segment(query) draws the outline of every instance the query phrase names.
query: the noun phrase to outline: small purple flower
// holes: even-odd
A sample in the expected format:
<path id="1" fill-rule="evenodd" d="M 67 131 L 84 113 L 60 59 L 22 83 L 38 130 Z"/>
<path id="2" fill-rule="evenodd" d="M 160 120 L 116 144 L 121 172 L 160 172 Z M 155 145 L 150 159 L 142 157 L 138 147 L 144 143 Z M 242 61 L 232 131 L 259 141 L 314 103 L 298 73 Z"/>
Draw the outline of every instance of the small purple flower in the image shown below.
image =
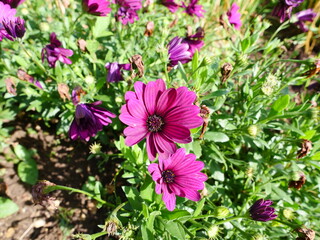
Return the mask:
<path id="1" fill-rule="evenodd" d="M 3 38 L 7 38 L 10 39 L 10 34 L 9 36 L 3 25 L 4 20 L 5 21 L 8 21 L 15 18 L 16 10 L 16 9 L 11 8 L 10 5 L 6 4 L 5 4 L 0 1 L 0 40 L 1 42 Z"/>
<path id="2" fill-rule="evenodd" d="M 253 220 L 266 222 L 274 219 L 278 216 L 275 213 L 274 215 L 275 209 L 272 207 L 268 207 L 274 203 L 270 200 L 259 199 L 259 200 L 254 203 L 249 209 L 250 215 Z"/>
<path id="3" fill-rule="evenodd" d="M 180 148 L 173 154 L 167 159 L 163 159 L 159 156 L 159 164 L 153 163 L 148 166 L 148 172 L 152 175 L 152 179 L 156 182 L 156 186 L 155 190 L 157 194 L 163 194 L 162 199 L 166 206 L 169 211 L 174 211 L 176 204 L 176 196 L 183 197 L 187 198 L 193 201 L 199 201 L 201 197 L 198 191 L 204 189 L 204 183 L 207 179 L 207 176 L 203 173 L 199 172 L 204 168 L 204 163 L 200 161 L 196 161 L 196 156 L 193 154 L 186 154 L 185 150 L 184 148 Z"/>
<path id="4" fill-rule="evenodd" d="M 280 0 L 279 2 L 273 10 L 271 14 L 274 16 L 279 17 L 281 23 L 287 19 L 291 17 L 292 9 L 295 7 L 299 6 L 304 0 Z"/>
<path id="5" fill-rule="evenodd" d="M 204 30 L 202 28 L 198 28 L 196 34 L 190 35 L 183 39 L 182 43 L 187 43 L 189 45 L 189 49 L 188 50 L 191 54 L 191 56 L 192 58 L 196 50 L 201 51 L 199 50 L 203 47 L 204 43 L 202 40 L 204 37 Z"/>
<path id="6" fill-rule="evenodd" d="M 173 13 L 177 11 L 180 6 L 179 4 L 175 3 L 175 0 L 162 0 L 161 4 L 167 7 L 169 10 L 170 11 Z"/>
<path id="7" fill-rule="evenodd" d="M 190 61 L 192 58 L 191 53 L 189 50 L 189 45 L 187 42 L 183 42 L 184 39 L 177 36 L 171 40 L 168 45 L 169 60 L 170 60 L 169 66 L 173 67 L 173 66 L 177 65 L 179 61 L 182 63 L 186 63 Z"/>
<path id="8" fill-rule="evenodd" d="M 105 16 L 109 13 L 111 12 L 111 8 L 109 8 L 110 2 L 105 0 L 82 0 L 82 7 L 84 11 L 90 14 L 98 16 Z"/>
<path id="9" fill-rule="evenodd" d="M 228 17 L 229 23 L 232 25 L 234 25 L 235 29 L 240 30 L 240 28 L 242 25 L 241 18 L 241 14 L 237 11 L 241 8 L 235 3 L 233 3 L 230 10 L 226 13 Z"/>
<path id="10" fill-rule="evenodd" d="M 188 15 L 193 16 L 195 15 L 199 17 L 204 17 L 203 13 L 206 12 L 203 8 L 203 6 L 201 5 L 197 5 L 197 4 L 199 0 L 190 0 L 190 2 L 188 6 L 183 2 L 182 3 L 182 7 L 186 9 L 184 12 L 186 12 Z"/>
<path id="11" fill-rule="evenodd" d="M 72 64 L 71 60 L 67 58 L 73 55 L 73 51 L 69 49 L 61 48 L 62 44 L 57 38 L 55 33 L 54 32 L 50 34 L 50 44 L 46 45 L 47 46 L 42 49 L 41 58 L 42 56 L 42 63 L 46 57 L 50 67 L 53 68 L 55 67 L 56 61 L 60 60 L 59 61 L 66 64 Z"/>
<path id="12" fill-rule="evenodd" d="M 121 21 L 123 25 L 129 24 L 127 23 L 130 22 L 131 24 L 134 23 L 135 20 L 139 20 L 138 14 L 137 14 L 136 10 L 134 10 L 130 8 L 120 7 L 115 15 L 117 21 Z"/>
<path id="13" fill-rule="evenodd" d="M 95 136 L 97 132 L 102 130 L 103 126 L 107 126 L 108 124 L 112 122 L 110 118 L 114 118 L 117 116 L 112 113 L 101 107 L 97 107 L 103 102 L 98 101 L 90 104 L 78 104 L 76 107 L 75 117 L 70 127 L 69 131 L 69 135 L 72 140 L 78 139 L 79 137 L 84 140 L 89 141 L 90 137 Z"/>
<path id="14" fill-rule="evenodd" d="M 308 30 L 308 29 L 304 22 L 308 21 L 311 22 L 312 22 L 314 18 L 315 18 L 317 14 L 311 9 L 307 9 L 299 12 L 295 14 L 295 16 L 298 20 L 298 21 L 294 23 L 299 26 L 299 27 L 302 31 L 307 32 Z"/>
<path id="15" fill-rule="evenodd" d="M 138 10 L 142 8 L 142 1 L 140 0 L 116 0 L 116 4 L 117 3 L 123 7 L 132 9 L 133 10 Z"/>
<path id="16" fill-rule="evenodd" d="M 116 62 L 112 62 L 114 63 L 106 63 L 105 67 L 108 71 L 107 80 L 109 82 L 118 82 L 124 79 L 123 78 L 121 71 L 123 69 L 128 71 L 131 70 L 131 65 L 130 63 L 126 64 L 120 64 Z"/>
<path id="17" fill-rule="evenodd" d="M 7 4 L 11 6 L 11 8 L 15 8 L 19 5 L 23 3 L 25 0 L 0 0 L 0 2 L 4 2 L 2 3 Z"/>
<path id="18" fill-rule="evenodd" d="M 129 126 L 124 131 L 124 135 L 126 136 L 125 143 L 128 146 L 133 146 L 146 138 L 147 153 L 150 160 L 154 160 L 158 154 L 164 159 L 168 158 L 170 154 L 173 154 L 177 148 L 175 143 L 188 143 L 192 141 L 190 130 L 202 125 L 203 119 L 199 116 L 200 108 L 193 104 L 196 98 L 196 94 L 185 87 L 180 87 L 176 89 L 172 88 L 166 89 L 165 82 L 161 79 L 149 82 L 145 84 L 139 81 L 135 82 L 134 86 L 135 92 L 129 91 L 125 94 L 126 104 L 122 106 L 121 113 L 119 117 L 121 121 Z"/>
<path id="19" fill-rule="evenodd" d="M 3 26 L 7 33 L 7 38 L 12 41 L 17 38 L 21 38 L 23 37 L 26 30 L 24 24 L 24 20 L 19 17 L 14 17 L 12 18 L 3 20 Z"/>

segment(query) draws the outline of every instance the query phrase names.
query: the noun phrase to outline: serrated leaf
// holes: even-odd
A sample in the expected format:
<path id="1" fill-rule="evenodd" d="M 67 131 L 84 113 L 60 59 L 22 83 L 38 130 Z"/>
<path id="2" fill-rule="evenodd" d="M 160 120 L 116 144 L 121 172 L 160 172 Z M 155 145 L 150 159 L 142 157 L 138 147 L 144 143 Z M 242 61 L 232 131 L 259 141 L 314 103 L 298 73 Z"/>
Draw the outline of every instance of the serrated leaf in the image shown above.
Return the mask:
<path id="1" fill-rule="evenodd" d="M 4 218 L 13 214 L 19 210 L 19 209 L 18 205 L 11 200 L 7 198 L 1 197 L 0 198 L 0 218 Z"/>

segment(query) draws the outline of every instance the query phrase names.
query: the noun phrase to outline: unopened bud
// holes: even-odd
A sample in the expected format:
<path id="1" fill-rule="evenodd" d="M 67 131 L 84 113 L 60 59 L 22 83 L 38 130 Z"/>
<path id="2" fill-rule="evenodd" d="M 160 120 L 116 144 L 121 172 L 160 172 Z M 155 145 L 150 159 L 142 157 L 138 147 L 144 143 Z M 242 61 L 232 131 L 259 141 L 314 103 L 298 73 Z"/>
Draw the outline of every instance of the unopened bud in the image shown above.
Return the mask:
<path id="1" fill-rule="evenodd" d="M 210 239 L 212 240 L 217 239 L 219 238 L 220 228 L 218 226 L 214 225 L 212 226 L 211 227 L 207 229 L 207 234 L 209 238 Z"/>
<path id="2" fill-rule="evenodd" d="M 266 240 L 265 236 L 261 234 L 257 233 L 258 234 L 254 234 L 251 238 L 251 240 Z"/>
<path id="3" fill-rule="evenodd" d="M 229 209 L 228 208 L 223 206 L 218 206 L 220 207 L 215 208 L 214 213 L 215 217 L 219 219 L 222 219 L 227 217 L 230 213 Z"/>
<path id="4" fill-rule="evenodd" d="M 244 66 L 248 64 L 248 56 L 245 54 L 237 54 L 236 57 L 236 64 L 240 66 Z"/>
<path id="5" fill-rule="evenodd" d="M 97 154 L 101 152 L 101 147 L 100 143 L 98 143 L 94 142 L 94 143 L 90 145 L 90 153 L 95 154 Z"/>
<path id="6" fill-rule="evenodd" d="M 246 176 L 247 174 L 248 178 L 252 178 L 254 173 L 254 169 L 251 167 L 249 167 L 246 171 Z"/>
<path id="7" fill-rule="evenodd" d="M 89 85 L 91 85 L 95 83 L 95 78 L 93 76 L 89 75 L 85 77 L 84 81 Z"/>
<path id="8" fill-rule="evenodd" d="M 44 32 L 48 32 L 50 29 L 50 27 L 48 23 L 46 22 L 41 22 L 39 28 L 40 26 L 40 30 Z"/>
<path id="9" fill-rule="evenodd" d="M 256 125 L 250 125 L 248 128 L 248 132 L 250 136 L 255 137 L 257 136 L 260 130 L 258 126 Z"/>
<path id="10" fill-rule="evenodd" d="M 283 210 L 283 214 L 285 218 L 289 220 L 293 220 L 295 218 L 294 211 L 291 210 L 293 209 L 287 208 Z"/>

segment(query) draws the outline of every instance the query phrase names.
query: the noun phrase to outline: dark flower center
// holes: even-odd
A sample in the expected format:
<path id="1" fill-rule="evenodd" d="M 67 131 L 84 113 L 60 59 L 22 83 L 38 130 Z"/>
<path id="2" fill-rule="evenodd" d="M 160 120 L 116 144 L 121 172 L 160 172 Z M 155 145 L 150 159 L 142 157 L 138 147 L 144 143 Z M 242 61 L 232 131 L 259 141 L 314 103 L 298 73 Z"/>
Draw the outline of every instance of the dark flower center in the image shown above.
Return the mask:
<path id="1" fill-rule="evenodd" d="M 147 126 L 149 131 L 153 132 L 157 132 L 161 130 L 161 128 L 164 124 L 162 117 L 156 115 L 152 115 L 148 117 L 147 122 Z"/>
<path id="2" fill-rule="evenodd" d="M 162 176 L 164 180 L 164 182 L 168 183 L 172 183 L 174 181 L 175 175 L 173 172 L 174 171 L 168 170 L 166 170 L 162 172 Z"/>

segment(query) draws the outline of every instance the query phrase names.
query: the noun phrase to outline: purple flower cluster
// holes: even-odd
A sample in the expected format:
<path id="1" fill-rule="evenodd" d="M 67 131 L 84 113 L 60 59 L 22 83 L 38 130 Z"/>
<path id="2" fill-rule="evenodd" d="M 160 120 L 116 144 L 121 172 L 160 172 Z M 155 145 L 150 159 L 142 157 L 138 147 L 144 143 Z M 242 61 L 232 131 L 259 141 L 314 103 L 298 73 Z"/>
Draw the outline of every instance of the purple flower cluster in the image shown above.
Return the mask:
<path id="1" fill-rule="evenodd" d="M 184 12 L 191 16 L 195 16 L 200 17 L 198 18 L 204 17 L 203 13 L 207 12 L 204 10 L 202 5 L 197 4 L 199 0 L 190 0 L 188 5 L 184 2 L 180 3 L 182 4 L 180 5 L 175 2 L 175 0 L 162 0 L 161 3 L 161 4 L 165 6 L 173 13 L 177 11 L 180 7 L 185 9 Z"/>
<path id="2" fill-rule="evenodd" d="M 259 200 L 254 203 L 249 210 L 250 215 L 253 220 L 266 222 L 274 219 L 278 216 L 275 213 L 274 215 L 275 209 L 269 206 L 273 204 L 274 203 L 270 200 L 259 199 Z"/>
<path id="3" fill-rule="evenodd" d="M 73 51 L 69 49 L 61 48 L 62 44 L 57 38 L 56 34 L 54 32 L 50 34 L 50 44 L 46 45 L 42 50 L 41 54 L 42 60 L 43 63 L 45 59 L 47 59 L 48 63 L 51 68 L 54 68 L 58 60 L 63 63 L 68 64 L 72 64 L 72 61 L 67 58 L 73 55 Z"/>
<path id="4" fill-rule="evenodd" d="M 2 2 L 0 2 L 0 41 L 5 38 L 10 40 L 13 41 L 17 38 L 22 38 L 24 35 L 26 30 L 24 24 L 24 20 L 19 17 L 15 17 L 16 11 L 16 10 L 9 5 Z M 12 5 L 15 6 L 15 4 Z M 10 1 L 5 1 L 8 2 Z M 12 3 L 14 2 L 9 2 Z"/>

